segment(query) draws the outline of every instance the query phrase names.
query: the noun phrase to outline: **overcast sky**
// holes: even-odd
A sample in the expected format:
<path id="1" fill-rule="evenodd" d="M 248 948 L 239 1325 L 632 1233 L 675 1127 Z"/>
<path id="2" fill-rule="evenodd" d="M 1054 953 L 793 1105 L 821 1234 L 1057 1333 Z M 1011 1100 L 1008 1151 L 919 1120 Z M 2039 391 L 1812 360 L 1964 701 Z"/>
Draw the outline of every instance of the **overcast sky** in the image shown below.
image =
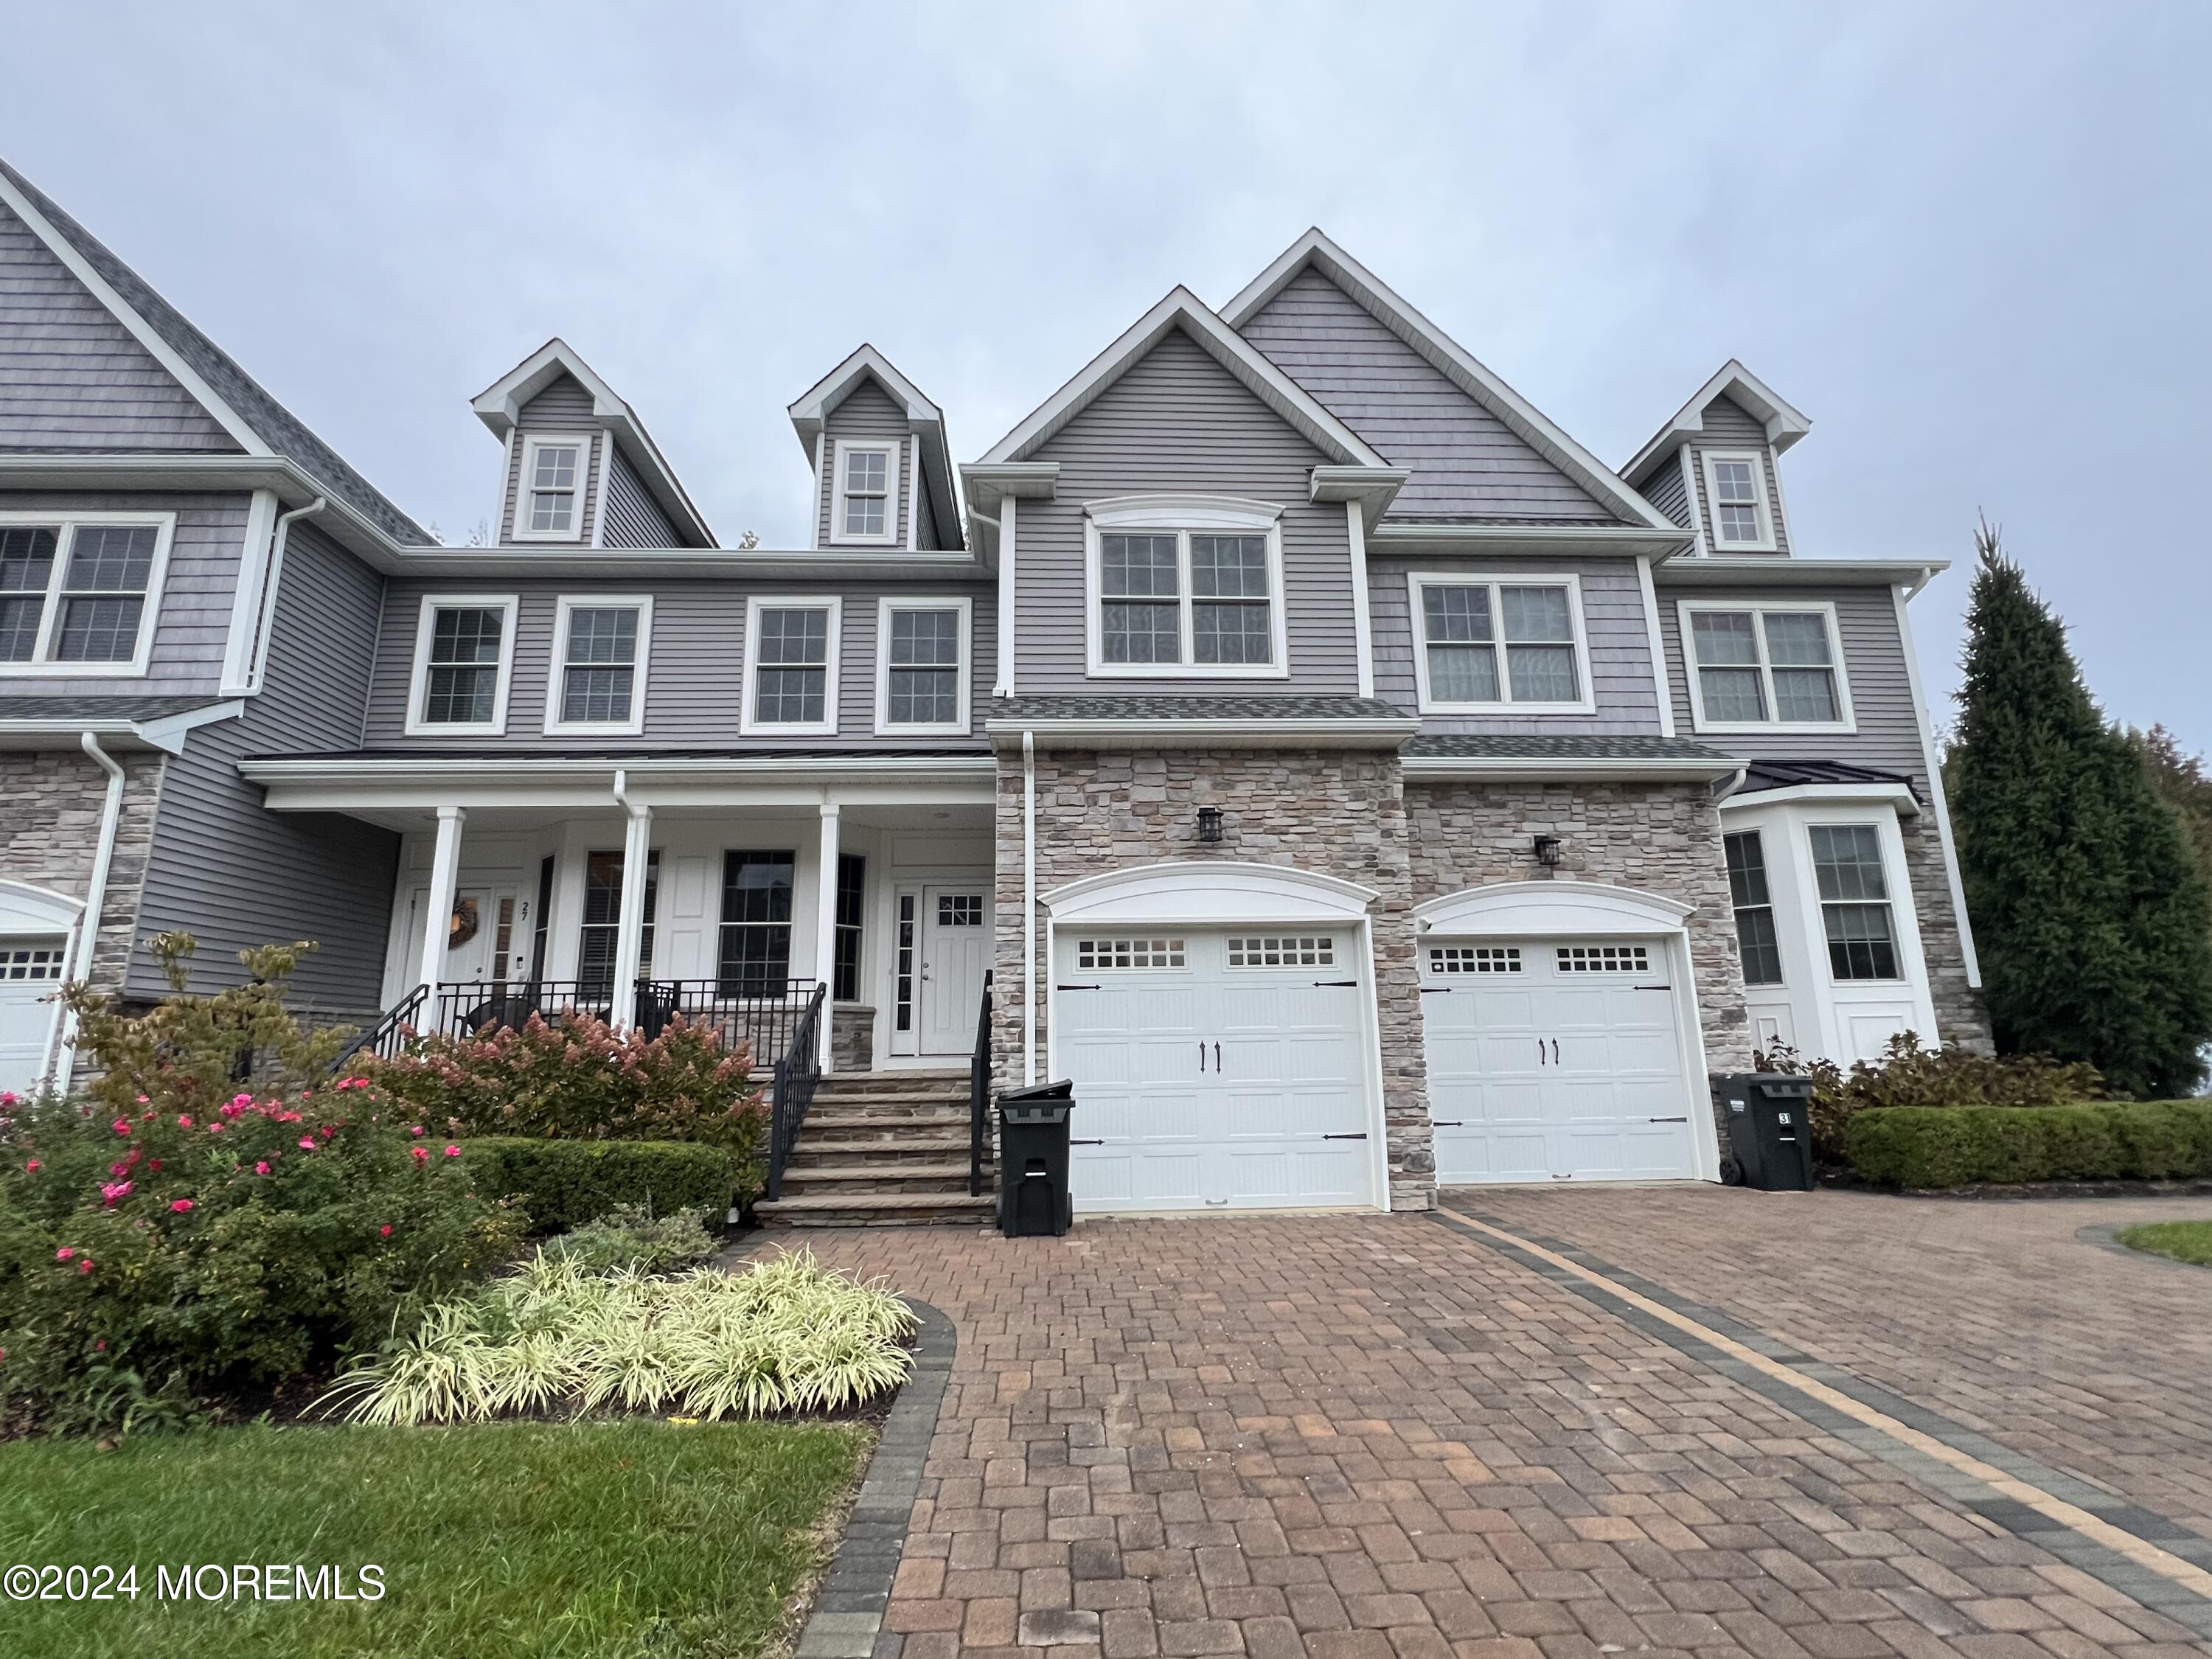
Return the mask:
<path id="1" fill-rule="evenodd" d="M 66 205 L 401 504 L 457 542 L 489 514 L 500 453 L 466 400 L 553 333 L 562 335 L 640 411 L 724 540 L 801 541 L 807 465 L 782 408 L 864 338 L 946 408 L 956 459 L 973 459 L 1177 282 L 1218 306 L 1316 222 L 1608 463 L 1620 464 L 1728 356 L 1737 356 L 1816 423 L 1783 465 L 1794 532 L 1807 555 L 1954 559 L 1913 611 L 1937 719 L 1948 719 L 1977 510 L 1986 510 L 2069 624 L 2092 687 L 2112 714 L 2212 749 L 2212 577 L 2196 491 L 2207 483 L 2208 256 L 2212 256 L 2212 4 L 1802 5 L 1069 6 L 233 5 L 161 3 L 16 9 L 0 76 L 0 151 Z"/>

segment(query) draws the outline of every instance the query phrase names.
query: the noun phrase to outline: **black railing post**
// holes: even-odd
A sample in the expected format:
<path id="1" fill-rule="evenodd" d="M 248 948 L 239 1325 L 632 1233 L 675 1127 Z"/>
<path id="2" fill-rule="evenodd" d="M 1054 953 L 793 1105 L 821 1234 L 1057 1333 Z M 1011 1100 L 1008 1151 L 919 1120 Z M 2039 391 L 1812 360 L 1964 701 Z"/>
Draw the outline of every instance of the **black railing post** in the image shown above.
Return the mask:
<path id="1" fill-rule="evenodd" d="M 829 988 L 826 981 L 815 982 L 793 1028 L 787 1049 L 775 1063 L 766 1196 L 770 1202 L 779 1198 L 783 1175 L 820 1077 L 819 1039 Z"/>
<path id="2" fill-rule="evenodd" d="M 970 1092 L 971 1128 L 969 1196 L 982 1195 L 982 1170 L 988 1129 L 988 1111 L 991 1076 L 992 971 L 987 970 L 983 982 L 975 1046 L 971 1060 Z"/>

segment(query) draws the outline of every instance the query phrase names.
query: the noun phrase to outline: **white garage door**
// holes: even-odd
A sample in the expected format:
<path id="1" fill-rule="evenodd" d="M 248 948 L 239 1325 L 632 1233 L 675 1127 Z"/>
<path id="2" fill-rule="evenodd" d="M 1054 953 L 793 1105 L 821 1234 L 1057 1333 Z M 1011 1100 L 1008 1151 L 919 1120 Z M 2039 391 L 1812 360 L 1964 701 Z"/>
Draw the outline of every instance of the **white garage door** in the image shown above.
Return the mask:
<path id="1" fill-rule="evenodd" d="M 1058 1066 L 1076 1086 L 1072 1181 L 1075 1206 L 1086 1212 L 1373 1205 L 1375 1199 L 1362 1012 L 1365 994 L 1355 958 L 1356 930 L 1300 929 L 1066 933 L 1058 939 L 1054 1007 Z"/>
<path id="2" fill-rule="evenodd" d="M 55 1010 L 49 998 L 60 988 L 65 940 L 58 938 L 0 939 L 0 1091 L 25 1094 L 37 1085 L 44 1060 L 46 1047 Z"/>
<path id="3" fill-rule="evenodd" d="M 1452 943 L 1425 939 L 1420 946 L 1425 1042 L 1438 1181 L 1442 1183 L 1687 1178 L 1696 1174 L 1692 1095 L 1685 1079 L 1665 941 L 1538 939 Z"/>

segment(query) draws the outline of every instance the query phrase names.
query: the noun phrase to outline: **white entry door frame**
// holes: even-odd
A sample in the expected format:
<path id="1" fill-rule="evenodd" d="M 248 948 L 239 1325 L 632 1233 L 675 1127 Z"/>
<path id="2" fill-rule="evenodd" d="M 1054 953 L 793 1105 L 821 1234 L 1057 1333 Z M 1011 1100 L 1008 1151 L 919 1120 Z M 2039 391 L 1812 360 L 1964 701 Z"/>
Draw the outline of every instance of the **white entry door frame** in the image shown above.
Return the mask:
<path id="1" fill-rule="evenodd" d="M 992 962 L 991 885 L 981 881 L 961 884 L 932 884 L 920 889 L 919 1052 L 925 1056 L 967 1056 L 973 1052 L 984 977 Z"/>

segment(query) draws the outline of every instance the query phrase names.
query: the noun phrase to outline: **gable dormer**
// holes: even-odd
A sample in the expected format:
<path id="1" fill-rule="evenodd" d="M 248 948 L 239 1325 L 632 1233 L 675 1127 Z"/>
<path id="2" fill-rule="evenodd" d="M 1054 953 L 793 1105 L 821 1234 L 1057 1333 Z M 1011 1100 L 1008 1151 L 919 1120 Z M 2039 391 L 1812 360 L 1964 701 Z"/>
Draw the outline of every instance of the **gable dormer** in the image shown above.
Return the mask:
<path id="1" fill-rule="evenodd" d="M 1695 532 L 1700 555 L 1790 555 L 1791 549 L 1778 464 L 1779 456 L 1809 431 L 1810 421 L 1732 359 L 1623 467 L 1621 476 L 1675 522 Z"/>
<path id="2" fill-rule="evenodd" d="M 556 337 L 472 400 L 475 412 L 507 447 L 495 543 L 552 549 L 712 547 L 713 533 L 635 413 L 567 343 Z"/>
<path id="3" fill-rule="evenodd" d="M 811 546 L 825 550 L 958 550 L 963 546 L 943 413 L 872 346 L 863 344 L 788 408 L 789 416 L 812 466 L 814 479 Z"/>

